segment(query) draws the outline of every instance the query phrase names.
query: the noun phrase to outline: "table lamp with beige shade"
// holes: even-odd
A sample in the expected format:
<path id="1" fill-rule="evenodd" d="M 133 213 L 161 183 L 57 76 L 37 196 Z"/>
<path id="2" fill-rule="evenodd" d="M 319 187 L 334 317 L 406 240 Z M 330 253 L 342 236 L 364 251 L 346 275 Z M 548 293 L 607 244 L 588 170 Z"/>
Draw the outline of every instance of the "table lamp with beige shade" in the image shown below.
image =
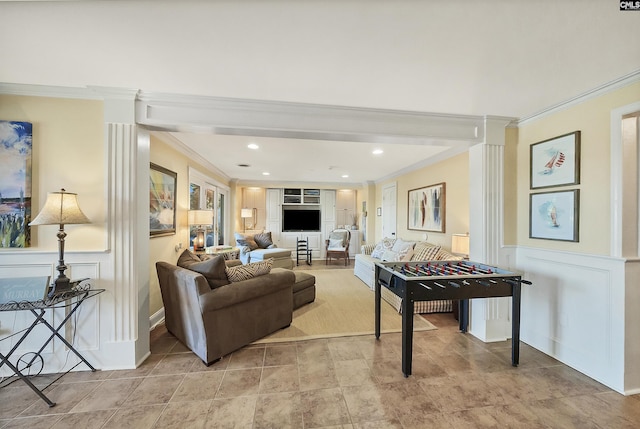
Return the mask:
<path id="1" fill-rule="evenodd" d="M 57 234 L 58 242 L 59 260 L 56 269 L 60 272 L 53 284 L 53 288 L 48 295 L 50 296 L 71 290 L 71 283 L 69 278 L 65 274 L 67 267 L 64 261 L 64 246 L 66 234 L 64 228 L 65 225 L 72 224 L 86 224 L 91 222 L 81 210 L 79 206 L 76 193 L 66 192 L 64 188 L 59 192 L 52 192 L 48 193 L 47 199 L 42 209 L 29 225 L 31 226 L 46 225 L 59 225 L 59 229 Z"/>

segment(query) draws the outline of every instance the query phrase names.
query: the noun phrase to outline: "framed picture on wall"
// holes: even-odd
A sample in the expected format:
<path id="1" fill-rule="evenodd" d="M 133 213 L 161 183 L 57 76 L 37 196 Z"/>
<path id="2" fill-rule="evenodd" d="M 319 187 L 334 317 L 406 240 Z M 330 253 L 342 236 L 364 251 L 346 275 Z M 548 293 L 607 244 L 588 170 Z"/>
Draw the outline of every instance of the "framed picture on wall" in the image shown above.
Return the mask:
<path id="1" fill-rule="evenodd" d="M 577 242 L 579 241 L 579 190 L 574 190 L 537 193 L 530 194 L 530 228 L 529 237 L 531 238 Z"/>
<path id="2" fill-rule="evenodd" d="M 168 235 L 176 234 L 176 212 L 175 208 L 177 181 L 177 173 L 171 171 L 155 164 L 150 163 L 150 213 L 149 217 L 150 225 L 150 237 Z"/>
<path id="3" fill-rule="evenodd" d="M 444 182 L 408 191 L 408 229 L 413 230 L 424 231 L 445 232 L 445 198 L 446 188 Z"/>
<path id="4" fill-rule="evenodd" d="M 530 145 L 530 189 L 539 189 L 541 188 L 579 184 L 580 168 L 580 131 L 577 131 Z"/>
<path id="5" fill-rule="evenodd" d="M 25 248 L 31 245 L 29 221 L 31 221 L 32 160 L 32 122 L 0 121 L 0 248 Z"/>

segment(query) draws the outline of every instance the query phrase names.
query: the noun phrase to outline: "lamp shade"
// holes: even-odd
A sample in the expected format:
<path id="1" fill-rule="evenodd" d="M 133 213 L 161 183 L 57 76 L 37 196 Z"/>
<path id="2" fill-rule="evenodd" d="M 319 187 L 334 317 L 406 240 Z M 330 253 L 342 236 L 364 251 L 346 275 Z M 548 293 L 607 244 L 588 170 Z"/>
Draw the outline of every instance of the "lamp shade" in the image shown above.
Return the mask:
<path id="1" fill-rule="evenodd" d="M 213 210 L 188 210 L 188 221 L 189 225 L 213 225 Z"/>
<path id="2" fill-rule="evenodd" d="M 252 209 L 244 208 L 242 209 L 241 210 L 241 218 L 249 218 L 253 217 L 253 211 Z"/>
<path id="3" fill-rule="evenodd" d="M 49 192 L 44 206 L 35 219 L 32 220 L 29 225 L 51 225 L 56 224 L 60 225 L 71 224 L 83 224 L 90 223 L 90 221 L 81 210 L 78 204 L 77 198 L 77 194 L 67 192 L 63 189 L 59 192 Z"/>
<path id="4" fill-rule="evenodd" d="M 469 234 L 452 234 L 452 243 L 451 250 L 452 248 L 452 253 L 462 255 L 469 256 Z"/>

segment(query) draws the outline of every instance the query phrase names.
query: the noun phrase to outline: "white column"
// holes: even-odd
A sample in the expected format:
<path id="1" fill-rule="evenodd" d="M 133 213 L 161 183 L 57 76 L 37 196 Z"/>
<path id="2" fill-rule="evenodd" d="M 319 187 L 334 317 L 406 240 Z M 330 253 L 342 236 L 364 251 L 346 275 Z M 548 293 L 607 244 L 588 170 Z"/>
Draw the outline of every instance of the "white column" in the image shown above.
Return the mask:
<path id="1" fill-rule="evenodd" d="M 501 247 L 503 243 L 504 214 L 504 160 L 505 128 L 511 120 L 506 118 L 485 117 L 484 141 L 470 148 L 469 153 L 470 183 L 469 193 L 470 197 L 470 260 L 498 266 Z M 469 333 L 486 342 L 505 340 L 511 336 L 511 327 L 510 312 L 511 298 L 471 299 Z"/>
<path id="2" fill-rule="evenodd" d="M 103 318 L 105 328 L 101 360 L 103 369 L 133 368 L 141 363 L 149 354 L 149 315 L 148 302 L 149 288 L 148 257 L 148 228 L 142 227 L 148 224 L 147 212 L 149 156 L 149 133 L 139 130 L 135 122 L 135 101 L 137 91 L 106 88 L 93 88 L 104 98 L 105 135 L 108 213 L 108 246 L 110 257 L 107 277 L 112 283 L 108 288 L 110 294 Z"/>

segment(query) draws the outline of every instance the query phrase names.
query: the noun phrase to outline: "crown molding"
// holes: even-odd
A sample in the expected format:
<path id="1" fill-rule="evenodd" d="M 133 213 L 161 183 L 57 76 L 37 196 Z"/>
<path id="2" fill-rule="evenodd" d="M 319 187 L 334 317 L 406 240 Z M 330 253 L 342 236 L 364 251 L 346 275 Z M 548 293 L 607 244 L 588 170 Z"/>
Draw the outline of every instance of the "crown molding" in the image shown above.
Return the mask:
<path id="1" fill-rule="evenodd" d="M 232 179 L 209 161 L 207 160 L 198 153 L 185 145 L 168 132 L 162 132 L 150 131 L 151 135 L 169 146 L 177 150 L 188 158 L 200 164 L 215 174 L 231 183 Z"/>
<path id="2" fill-rule="evenodd" d="M 104 98 L 101 95 L 89 87 L 82 88 L 80 87 L 70 87 L 28 84 L 21 84 L 0 82 L 0 94 L 26 96 L 60 98 L 74 99 L 97 100 L 101 100 Z"/>
<path id="3" fill-rule="evenodd" d="M 554 114 L 584 102 L 590 99 L 598 97 L 635 83 L 640 82 L 640 68 L 624 76 L 606 83 L 555 105 L 529 116 L 520 118 L 517 122 L 517 126 L 522 126 L 543 118 Z"/>

